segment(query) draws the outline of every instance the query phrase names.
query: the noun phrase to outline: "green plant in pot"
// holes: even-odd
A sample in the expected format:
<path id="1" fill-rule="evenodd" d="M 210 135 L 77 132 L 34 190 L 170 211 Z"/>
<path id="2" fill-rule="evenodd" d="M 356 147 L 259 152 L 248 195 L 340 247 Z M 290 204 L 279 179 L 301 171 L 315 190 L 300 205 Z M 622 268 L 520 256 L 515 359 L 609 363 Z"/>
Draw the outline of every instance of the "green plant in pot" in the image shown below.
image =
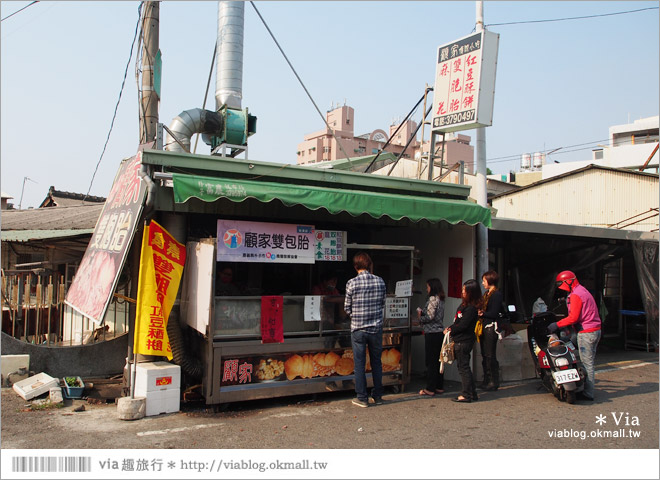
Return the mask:
<path id="1" fill-rule="evenodd" d="M 69 387 L 82 387 L 79 377 L 76 377 L 70 376 L 68 377 L 64 377 L 65 384 Z"/>

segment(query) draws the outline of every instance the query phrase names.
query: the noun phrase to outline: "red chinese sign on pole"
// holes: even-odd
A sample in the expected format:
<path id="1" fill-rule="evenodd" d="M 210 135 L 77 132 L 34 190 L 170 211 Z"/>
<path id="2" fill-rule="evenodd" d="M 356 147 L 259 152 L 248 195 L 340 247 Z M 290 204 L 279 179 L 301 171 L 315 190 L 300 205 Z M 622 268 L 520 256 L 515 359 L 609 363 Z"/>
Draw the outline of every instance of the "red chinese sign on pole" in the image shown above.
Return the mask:
<path id="1" fill-rule="evenodd" d="M 499 35 L 485 30 L 439 47 L 438 51 L 434 95 L 432 129 L 437 132 L 450 132 L 492 125 L 495 80 Z"/>
<path id="2" fill-rule="evenodd" d="M 263 296 L 261 299 L 261 325 L 262 343 L 283 343 L 283 296 Z"/>
<path id="3" fill-rule="evenodd" d="M 462 258 L 452 258 L 454 257 L 448 259 L 448 296 L 454 298 L 461 298 L 462 288 L 462 267 L 463 262 Z"/>

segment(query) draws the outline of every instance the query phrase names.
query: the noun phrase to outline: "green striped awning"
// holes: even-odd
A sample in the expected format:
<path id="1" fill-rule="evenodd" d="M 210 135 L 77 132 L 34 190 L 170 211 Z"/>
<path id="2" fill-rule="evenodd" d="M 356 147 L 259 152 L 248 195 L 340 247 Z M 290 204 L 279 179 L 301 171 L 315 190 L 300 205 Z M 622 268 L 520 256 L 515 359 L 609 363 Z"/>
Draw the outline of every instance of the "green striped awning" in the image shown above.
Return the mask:
<path id="1" fill-rule="evenodd" d="M 468 201 L 437 198 L 426 196 L 386 193 L 349 189 L 323 187 L 319 186 L 290 184 L 198 176 L 183 174 L 173 174 L 174 199 L 176 203 L 183 203 L 194 197 L 206 202 L 214 202 L 222 197 L 238 203 L 250 198 L 263 202 L 269 202 L 276 199 L 288 206 L 301 205 L 311 210 L 324 209 L 333 214 L 346 212 L 354 216 L 367 214 L 375 218 L 386 216 L 396 220 L 407 218 L 416 222 L 424 219 L 433 222 L 445 221 L 454 224 L 462 222 L 471 225 L 482 223 L 487 227 L 491 226 L 491 210 Z"/>

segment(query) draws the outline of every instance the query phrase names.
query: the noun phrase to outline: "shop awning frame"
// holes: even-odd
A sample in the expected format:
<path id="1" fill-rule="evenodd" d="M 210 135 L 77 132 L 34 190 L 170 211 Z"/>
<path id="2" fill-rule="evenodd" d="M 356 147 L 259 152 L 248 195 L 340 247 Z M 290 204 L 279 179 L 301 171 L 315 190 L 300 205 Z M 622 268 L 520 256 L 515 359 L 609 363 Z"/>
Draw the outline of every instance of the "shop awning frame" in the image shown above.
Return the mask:
<path id="1" fill-rule="evenodd" d="M 193 197 L 205 202 L 214 202 L 219 199 L 224 198 L 234 202 L 241 202 L 251 197 L 265 204 L 277 199 L 287 206 L 301 205 L 311 210 L 325 209 L 332 214 L 346 212 L 353 216 L 367 214 L 374 218 L 388 217 L 395 220 L 406 218 L 414 222 L 425 220 L 432 222 L 445 221 L 452 224 L 465 223 L 469 225 L 483 224 L 487 227 L 491 227 L 491 214 L 490 210 L 468 201 L 398 193 L 387 193 L 347 188 L 335 188 L 313 185 L 292 184 L 182 174 L 172 173 L 174 199 L 175 203 L 184 203 Z"/>

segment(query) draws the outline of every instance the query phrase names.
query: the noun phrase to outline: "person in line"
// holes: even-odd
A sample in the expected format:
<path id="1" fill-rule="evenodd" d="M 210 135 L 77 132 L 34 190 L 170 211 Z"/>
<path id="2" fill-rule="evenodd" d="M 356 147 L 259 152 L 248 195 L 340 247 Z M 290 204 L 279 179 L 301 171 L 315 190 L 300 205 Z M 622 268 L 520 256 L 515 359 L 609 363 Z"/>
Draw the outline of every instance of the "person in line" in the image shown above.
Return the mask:
<path id="1" fill-rule="evenodd" d="M 466 403 L 479 400 L 470 364 L 470 357 L 473 346 L 476 340 L 475 329 L 478 318 L 478 310 L 481 300 L 481 290 L 476 280 L 470 279 L 463 284 L 461 293 L 462 302 L 457 309 L 453 324 L 445 330 L 445 334 L 450 334 L 454 343 L 454 355 L 456 360 L 458 371 L 461 377 L 462 393 L 451 401 Z"/>
<path id="2" fill-rule="evenodd" d="M 356 396 L 351 402 L 355 405 L 361 407 L 369 407 L 366 377 L 366 353 L 367 347 L 369 352 L 373 383 L 372 396 L 376 405 L 383 404 L 382 364 L 381 359 L 386 286 L 383 279 L 373 274 L 373 264 L 369 255 L 364 252 L 358 252 L 353 259 L 353 265 L 358 275 L 347 282 L 344 305 L 344 310 L 351 320 L 351 339 L 354 361 L 355 384 Z"/>
<path id="3" fill-rule="evenodd" d="M 328 271 L 321 274 L 320 279 L 320 283 L 312 287 L 312 295 L 317 295 L 322 296 L 322 312 L 321 317 L 324 322 L 324 328 L 332 329 L 335 328 L 346 328 L 337 325 L 346 321 L 346 314 L 342 308 L 345 299 L 341 296 L 341 292 L 337 288 L 337 283 L 338 279 L 336 273 Z"/>
<path id="4" fill-rule="evenodd" d="M 312 288 L 312 295 L 341 295 L 336 287 L 337 283 L 337 276 L 330 272 L 326 272 L 321 275 L 320 279 L 320 283 L 316 285 Z"/>
<path id="5" fill-rule="evenodd" d="M 568 316 L 558 322 L 554 322 L 548 326 L 548 332 L 555 333 L 558 329 L 578 323 L 581 328 L 577 335 L 577 340 L 580 359 L 585 368 L 586 378 L 583 392 L 578 392 L 577 398 L 593 402 L 595 386 L 595 357 L 598 343 L 601 337 L 601 320 L 595 300 L 589 291 L 581 285 L 573 272 L 567 270 L 559 273 L 556 279 L 556 287 L 569 293 L 567 300 Z"/>
<path id="6" fill-rule="evenodd" d="M 482 284 L 485 290 L 479 314 L 483 327 L 482 334 L 479 340 L 481 349 L 483 373 L 484 377 L 480 387 L 485 390 L 490 391 L 496 391 L 499 387 L 499 364 L 497 360 L 496 351 L 498 340 L 498 328 L 501 329 L 504 325 L 498 325 L 501 315 L 503 300 L 503 295 L 498 289 L 499 276 L 497 272 L 493 270 L 489 270 L 482 275 Z"/>
<path id="7" fill-rule="evenodd" d="M 427 369 L 427 373 L 426 388 L 419 391 L 420 395 L 434 396 L 436 393 L 440 394 L 444 393 L 443 387 L 444 381 L 444 374 L 439 372 L 439 356 L 443 340 L 443 334 L 444 328 L 443 324 L 445 300 L 445 293 L 441 281 L 437 278 L 427 279 L 426 286 L 428 297 L 425 305 L 423 309 L 418 308 L 418 318 L 423 330 L 425 349 L 425 361 Z"/>

